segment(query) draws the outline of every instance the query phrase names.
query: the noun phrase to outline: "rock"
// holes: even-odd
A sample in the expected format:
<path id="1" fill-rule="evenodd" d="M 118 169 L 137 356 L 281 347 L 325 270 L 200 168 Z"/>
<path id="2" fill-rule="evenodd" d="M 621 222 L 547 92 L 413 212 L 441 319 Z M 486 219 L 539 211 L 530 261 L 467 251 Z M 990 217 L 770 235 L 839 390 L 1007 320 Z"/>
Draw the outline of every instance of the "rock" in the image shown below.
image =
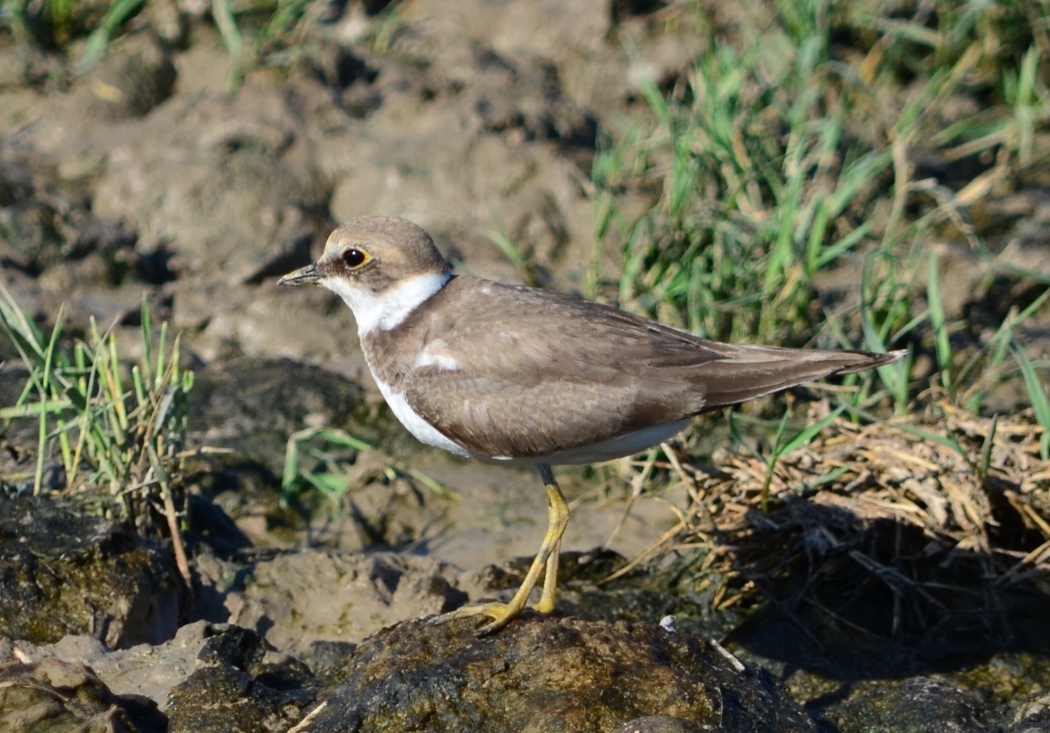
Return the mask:
<path id="1" fill-rule="evenodd" d="M 950 682 L 933 677 L 913 677 L 891 685 L 874 684 L 860 691 L 836 709 L 825 711 L 825 718 L 843 733 L 960 733 L 993 729 L 992 721 L 985 718 L 990 711 L 985 703 L 974 693 L 961 689 Z"/>
<path id="2" fill-rule="evenodd" d="M 213 626 L 203 621 L 182 626 L 172 640 L 159 645 L 141 644 L 125 649 L 113 650 L 108 648 L 96 638 L 88 635 L 69 635 L 53 644 L 37 645 L 22 641 L 6 642 L 15 657 L 28 663 L 39 664 L 55 661 L 85 665 L 116 695 L 148 698 L 161 707 L 165 706 L 172 689 L 196 669 L 198 657 L 208 638 L 215 633 L 208 630 Z M 3 643 L 0 643 L 0 659 L 4 656 Z"/>
<path id="3" fill-rule="evenodd" d="M 210 636 L 200 651 L 197 669 L 171 691 L 167 708 L 170 724 L 168 733 L 207 733 L 225 731 L 287 731 L 314 700 L 314 680 L 309 670 L 301 662 L 278 653 L 253 632 L 234 626 L 209 628 Z"/>
<path id="4" fill-rule="evenodd" d="M 1024 699 L 1015 711 L 1009 725 L 1006 729 L 1006 733 L 1045 733 L 1050 730 L 1050 693 L 1044 692 L 1030 694 Z"/>
<path id="5" fill-rule="evenodd" d="M 189 731 L 207 733 L 238 731 L 286 730 L 314 700 L 316 681 L 303 663 L 279 653 L 251 631 L 233 626 L 199 622 L 182 627 L 174 640 L 158 646 L 141 645 L 127 650 L 110 651 L 89 636 L 67 637 L 57 644 L 39 647 L 22 642 L 0 642 L 0 660 L 12 657 L 21 662 L 0 672 L 0 730 L 30 730 L 29 725 L 4 726 L 7 721 L 23 722 L 32 711 L 69 723 L 69 728 L 57 727 L 46 730 L 97 731 Z M 90 724 L 75 728 L 72 721 L 90 719 Z"/>
<path id="6" fill-rule="evenodd" d="M 483 732 L 608 733 L 641 716 L 670 716 L 695 725 L 735 731 L 816 731 L 813 722 L 793 701 L 764 678 L 698 638 L 665 632 L 659 625 L 595 622 L 573 619 L 545 618 L 527 614 L 495 634 L 477 639 L 473 620 L 438 623 L 411 620 L 380 632 L 357 647 L 348 681 L 333 691 L 310 725 L 310 733 L 331 733 L 364 730 L 390 730 Z"/>
<path id="7" fill-rule="evenodd" d="M 167 721 L 152 702 L 140 698 L 117 696 L 88 668 L 80 664 L 51 659 L 35 664 L 14 664 L 0 671 L 0 731 L 48 731 L 78 733 L 148 733 L 166 729 Z"/>
<path id="8" fill-rule="evenodd" d="M 352 661 L 358 645 L 351 642 L 339 641 L 326 641 L 316 640 L 299 656 L 310 668 L 325 686 L 333 686 L 345 681 L 352 670 Z"/>
<path id="9" fill-rule="evenodd" d="M 185 592 L 171 555 L 137 537 L 126 524 L 98 514 L 108 506 L 106 500 L 90 502 L 85 494 L 13 498 L 0 501 L 0 635 L 39 642 L 53 642 L 68 634 L 91 634 L 115 649 L 142 643 L 159 643 L 171 638 L 177 629 Z"/>

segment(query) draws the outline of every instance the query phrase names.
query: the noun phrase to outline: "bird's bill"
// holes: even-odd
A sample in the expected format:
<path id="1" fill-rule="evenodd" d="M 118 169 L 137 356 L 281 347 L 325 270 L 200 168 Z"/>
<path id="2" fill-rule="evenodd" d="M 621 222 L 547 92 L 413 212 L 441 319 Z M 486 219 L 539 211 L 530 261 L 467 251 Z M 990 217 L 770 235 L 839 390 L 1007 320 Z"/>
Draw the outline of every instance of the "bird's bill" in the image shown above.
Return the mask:
<path id="1" fill-rule="evenodd" d="M 323 278 L 317 267 L 317 263 L 313 263 L 283 276 L 278 280 L 277 285 L 282 286 L 297 286 L 307 284 L 316 284 Z"/>

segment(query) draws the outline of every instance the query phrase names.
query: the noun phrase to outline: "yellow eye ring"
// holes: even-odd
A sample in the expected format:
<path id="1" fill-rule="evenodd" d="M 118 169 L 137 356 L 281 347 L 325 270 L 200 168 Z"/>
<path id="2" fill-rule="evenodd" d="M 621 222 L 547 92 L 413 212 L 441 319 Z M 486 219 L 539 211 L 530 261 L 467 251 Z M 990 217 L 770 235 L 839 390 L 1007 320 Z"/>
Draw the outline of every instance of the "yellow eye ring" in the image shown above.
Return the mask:
<path id="1" fill-rule="evenodd" d="M 355 247 L 350 247 L 342 253 L 341 258 L 345 265 L 351 269 L 357 269 L 361 267 L 371 259 L 371 255 L 365 250 Z"/>

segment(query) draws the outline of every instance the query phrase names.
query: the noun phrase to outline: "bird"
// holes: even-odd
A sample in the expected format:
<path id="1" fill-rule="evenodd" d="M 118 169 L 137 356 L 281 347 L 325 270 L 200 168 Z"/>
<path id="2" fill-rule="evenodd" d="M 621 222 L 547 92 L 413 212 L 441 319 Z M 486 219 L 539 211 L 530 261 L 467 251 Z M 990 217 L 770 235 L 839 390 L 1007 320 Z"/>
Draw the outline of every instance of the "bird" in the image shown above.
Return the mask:
<path id="1" fill-rule="evenodd" d="M 473 460 L 535 467 L 548 495 L 548 524 L 543 540 L 519 589 L 508 602 L 485 602 L 461 607 L 439 618 L 483 617 L 478 635 L 494 633 L 524 612 L 542 573 L 542 592 L 533 609 L 546 616 L 555 610 L 559 554 L 570 511 L 551 466 L 595 463 L 631 455 L 674 437 L 697 416 L 813 380 L 866 370 L 898 360 L 905 352 L 880 353 L 727 344 L 709 340 L 611 306 L 556 292 L 454 273 L 427 231 L 404 218 L 363 215 L 333 230 L 319 259 L 278 279 L 281 286 L 319 285 L 338 295 L 354 313 L 362 352 L 379 389 L 397 419 L 421 442 Z"/>

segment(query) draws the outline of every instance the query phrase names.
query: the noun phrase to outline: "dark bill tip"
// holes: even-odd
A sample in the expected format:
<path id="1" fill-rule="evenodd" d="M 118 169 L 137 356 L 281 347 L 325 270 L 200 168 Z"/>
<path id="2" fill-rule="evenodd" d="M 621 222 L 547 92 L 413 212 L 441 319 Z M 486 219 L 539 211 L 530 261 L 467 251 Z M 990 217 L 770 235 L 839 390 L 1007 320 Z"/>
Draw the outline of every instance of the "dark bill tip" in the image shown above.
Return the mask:
<path id="1" fill-rule="evenodd" d="M 283 276 L 278 280 L 277 285 L 282 286 L 295 286 L 307 284 L 315 284 L 320 281 L 322 277 L 315 262 Z"/>

